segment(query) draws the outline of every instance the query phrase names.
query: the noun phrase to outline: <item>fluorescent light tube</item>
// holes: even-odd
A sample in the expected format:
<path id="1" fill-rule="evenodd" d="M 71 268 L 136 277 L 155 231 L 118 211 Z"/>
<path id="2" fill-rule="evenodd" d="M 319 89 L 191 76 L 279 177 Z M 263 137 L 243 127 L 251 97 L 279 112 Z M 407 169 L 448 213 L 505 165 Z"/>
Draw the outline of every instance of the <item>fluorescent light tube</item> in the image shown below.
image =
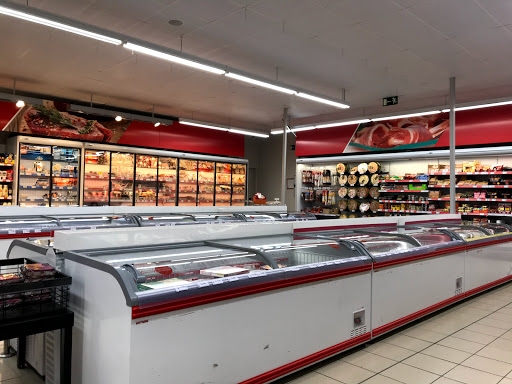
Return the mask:
<path id="1" fill-rule="evenodd" d="M 314 127 L 318 129 L 324 128 L 327 128 L 332 127 L 349 125 L 356 124 L 360 124 L 370 122 L 370 119 L 362 119 L 360 120 L 348 121 L 333 123 L 329 123 L 317 125 Z"/>
<path id="2" fill-rule="evenodd" d="M 475 109 L 485 108 L 512 104 L 512 101 L 506 101 L 502 102 L 499 102 L 486 104 L 469 106 L 463 107 L 457 107 L 456 106 L 455 111 L 459 111 Z M 444 112 L 448 112 L 451 110 L 449 109 L 445 109 L 441 111 Z"/>
<path id="3" fill-rule="evenodd" d="M 245 82 L 256 85 L 266 88 L 285 93 L 289 94 L 293 94 L 297 92 L 296 91 L 269 83 L 254 79 L 244 76 L 240 75 L 230 72 L 229 72 L 225 74 L 228 77 Z"/>
<path id="4" fill-rule="evenodd" d="M 377 118 L 373 118 L 370 120 L 375 122 L 377 121 L 392 120 L 400 118 L 410 117 L 421 116 L 436 114 L 442 112 L 438 110 L 434 111 L 429 111 L 417 113 L 408 114 L 393 116 Z"/>
<path id="5" fill-rule="evenodd" d="M 283 134 L 284 130 L 282 129 L 276 129 L 278 130 L 273 130 L 272 129 L 271 134 L 275 135 L 279 134 Z"/>
<path id="6" fill-rule="evenodd" d="M 241 134 L 258 137 L 267 138 L 270 136 L 268 134 L 258 133 L 250 131 L 241 130 L 237 129 L 229 129 L 229 132 Z"/>
<path id="7" fill-rule="evenodd" d="M 314 126 L 306 126 L 308 127 L 292 128 L 291 130 L 292 132 L 296 132 L 312 130 L 316 129 L 316 127 Z"/>
<path id="8" fill-rule="evenodd" d="M 191 125 L 189 126 L 194 126 L 211 129 L 223 131 L 229 131 L 229 129 L 227 128 L 220 127 L 211 125 L 204 123 L 199 123 L 186 120 L 181 120 L 180 118 L 180 124 Z"/>
<path id="9" fill-rule="evenodd" d="M 297 92 L 297 96 L 315 101 L 337 107 L 345 109 L 350 107 L 349 105 L 342 103 L 337 102 L 319 97 L 311 95 L 306 93 L 301 92 Z"/>
<path id="10" fill-rule="evenodd" d="M 170 54 L 162 52 L 131 43 L 125 43 L 123 46 L 128 49 L 162 59 L 169 61 L 198 69 L 220 75 L 225 74 L 224 70 L 207 65 L 199 63 L 194 61 Z"/>
<path id="11" fill-rule="evenodd" d="M 106 36 L 83 29 L 78 28 L 58 22 L 48 19 L 36 16 L 29 13 L 22 12 L 12 9 L 0 6 L 0 13 L 5 15 L 14 17 L 39 24 L 69 32 L 101 41 L 117 45 L 121 45 L 122 41 L 118 39 Z"/>

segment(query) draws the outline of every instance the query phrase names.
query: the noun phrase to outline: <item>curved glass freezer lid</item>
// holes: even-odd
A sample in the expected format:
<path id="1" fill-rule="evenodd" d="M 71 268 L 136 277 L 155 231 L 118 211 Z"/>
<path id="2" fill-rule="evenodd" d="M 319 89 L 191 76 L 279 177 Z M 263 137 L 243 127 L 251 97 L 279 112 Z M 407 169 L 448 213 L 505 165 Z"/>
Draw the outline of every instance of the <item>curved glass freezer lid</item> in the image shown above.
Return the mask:
<path id="1" fill-rule="evenodd" d="M 196 223 L 196 222 L 193 216 L 189 214 L 174 214 L 170 213 L 168 214 L 163 214 L 141 215 L 137 215 L 136 217 L 139 222 L 141 226 L 171 226 L 179 224 L 192 224 Z"/>
<path id="2" fill-rule="evenodd" d="M 238 214 L 234 213 L 233 214 L 229 213 L 194 213 L 192 215 L 197 222 L 202 223 L 215 223 L 238 222 L 245 222 L 244 217 Z"/>
<path id="3" fill-rule="evenodd" d="M 312 214 L 305 212 L 285 213 L 281 213 L 270 212 L 266 213 L 244 213 L 240 214 L 249 222 L 260 221 L 299 221 L 316 220 L 316 217 Z"/>
<path id="4" fill-rule="evenodd" d="M 488 239 L 492 237 L 499 237 L 512 235 L 511 229 L 508 225 L 484 223 L 477 225 L 447 224 L 443 223 L 430 223 L 426 224 L 420 224 L 417 226 L 435 228 L 439 230 L 447 230 L 455 234 L 463 240 L 468 242 Z"/>
<path id="5" fill-rule="evenodd" d="M 400 228 L 394 227 L 378 227 L 374 228 L 338 230 L 315 232 L 303 232 L 302 235 L 316 236 L 340 240 L 347 240 L 354 241 L 362 245 L 369 255 L 380 258 L 384 257 L 389 258 L 394 257 L 398 258 L 405 257 L 409 257 L 417 254 L 429 252 L 438 249 L 458 245 L 462 243 L 459 239 L 448 231 L 440 230 L 433 228 L 425 228 L 409 226 Z"/>
<path id="6" fill-rule="evenodd" d="M 45 232 L 50 232 L 59 228 L 59 224 L 58 220 L 52 217 L 40 216 L 9 217 L 0 217 L 0 235 L 29 234 Z"/>
<path id="7" fill-rule="evenodd" d="M 183 297 L 218 292 L 228 289 L 245 287 L 250 290 L 250 286 L 258 284 L 272 283 L 291 278 L 300 279 L 294 284 L 301 284 L 305 276 L 317 273 L 327 273 L 326 278 L 332 278 L 349 268 L 371 270 L 371 259 L 363 255 L 348 243 L 338 242 L 330 240 L 293 239 L 292 235 L 244 239 L 243 246 L 238 238 L 238 245 L 229 240 L 218 242 L 201 242 L 92 250 L 65 252 L 64 257 L 105 271 L 114 275 L 121 284 L 129 305 L 148 306 Z"/>
<path id="8" fill-rule="evenodd" d="M 130 216 L 97 215 L 78 215 L 74 216 L 70 216 L 62 217 L 54 216 L 59 221 L 59 225 L 64 229 L 89 229 L 104 228 L 127 227 L 131 227 L 138 226 L 136 219 Z"/>

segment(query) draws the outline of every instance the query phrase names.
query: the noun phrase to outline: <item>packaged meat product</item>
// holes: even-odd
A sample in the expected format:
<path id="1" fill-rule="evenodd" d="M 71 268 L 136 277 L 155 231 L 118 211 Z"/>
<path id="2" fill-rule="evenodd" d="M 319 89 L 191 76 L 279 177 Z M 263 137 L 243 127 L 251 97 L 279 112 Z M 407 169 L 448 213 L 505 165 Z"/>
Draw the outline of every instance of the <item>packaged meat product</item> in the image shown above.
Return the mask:
<path id="1" fill-rule="evenodd" d="M 357 200 L 353 200 L 353 199 L 348 201 L 348 210 L 354 212 L 358 209 L 359 205 L 359 202 Z"/>
<path id="2" fill-rule="evenodd" d="M 348 206 L 347 200 L 342 200 L 338 201 L 338 207 L 340 210 L 341 211 L 345 211 L 347 208 L 347 204 Z"/>
<path id="3" fill-rule="evenodd" d="M 369 189 L 369 193 L 371 197 L 375 199 L 379 197 L 380 195 L 379 188 L 377 187 L 373 187 Z"/>
<path id="4" fill-rule="evenodd" d="M 380 175 L 376 174 L 374 174 L 372 175 L 370 180 L 373 185 L 377 185 L 379 183 L 380 179 Z"/>
<path id="5" fill-rule="evenodd" d="M 373 212 L 377 212 L 379 208 L 379 202 L 375 200 L 370 203 L 370 210 Z"/>
<path id="6" fill-rule="evenodd" d="M 348 189 L 345 187 L 341 187 L 338 191 L 338 193 L 339 197 L 343 198 L 347 195 Z"/>
<path id="7" fill-rule="evenodd" d="M 370 208 L 370 203 L 364 202 L 360 204 L 359 209 L 361 212 L 365 212 L 369 210 Z"/>
<path id="8" fill-rule="evenodd" d="M 24 280 L 19 274 L 15 273 L 6 273 L 4 274 L 0 274 L 0 285 L 5 285 L 24 282 Z"/>
<path id="9" fill-rule="evenodd" d="M 33 280 L 49 278 L 54 277 L 56 270 L 48 264 L 41 264 L 26 264 L 20 268 L 23 275 L 26 279 Z"/>
<path id="10" fill-rule="evenodd" d="M 367 175 L 363 175 L 359 177 L 359 182 L 360 186 L 364 186 L 368 184 L 369 180 L 369 177 Z"/>
<path id="11" fill-rule="evenodd" d="M 368 170 L 368 164 L 366 163 L 362 163 L 360 164 L 359 164 L 357 168 L 360 175 L 365 174 Z"/>
<path id="12" fill-rule="evenodd" d="M 340 175 L 345 174 L 348 168 L 347 165 L 343 164 L 344 163 L 339 163 L 338 165 L 337 163 L 336 169 L 337 171 Z"/>
<path id="13" fill-rule="evenodd" d="M 348 176 L 348 181 L 349 185 L 353 185 L 352 186 L 356 184 L 358 179 L 356 175 L 352 175 L 352 174 Z"/>
<path id="14" fill-rule="evenodd" d="M 249 270 L 245 268 L 236 267 L 228 266 L 218 266 L 220 267 L 215 267 L 207 269 L 201 270 L 200 269 L 200 274 L 203 275 L 211 276 L 216 277 L 227 277 L 232 276 L 249 273 Z"/>
<path id="15" fill-rule="evenodd" d="M 372 174 L 374 174 L 380 171 L 381 169 L 380 163 L 376 162 L 370 162 L 368 165 L 368 171 Z"/>
<path id="16" fill-rule="evenodd" d="M 365 187 L 359 187 L 357 191 L 357 196 L 362 199 L 367 197 L 369 193 L 369 189 Z"/>
<path id="17" fill-rule="evenodd" d="M 350 199 L 351 197 L 351 199 L 356 197 L 357 193 L 357 189 L 355 188 L 348 188 L 348 190 L 347 194 Z"/>
<path id="18" fill-rule="evenodd" d="M 348 179 L 347 175 L 340 175 L 338 180 L 339 184 L 339 185 L 344 186 L 346 183 L 347 185 Z"/>

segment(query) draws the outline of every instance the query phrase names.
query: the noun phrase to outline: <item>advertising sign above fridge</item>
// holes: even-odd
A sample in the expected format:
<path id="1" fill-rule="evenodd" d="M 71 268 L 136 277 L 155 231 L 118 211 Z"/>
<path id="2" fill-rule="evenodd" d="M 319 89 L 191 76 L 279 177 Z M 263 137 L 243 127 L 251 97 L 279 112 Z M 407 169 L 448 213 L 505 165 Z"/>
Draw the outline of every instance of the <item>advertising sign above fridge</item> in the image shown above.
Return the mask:
<path id="1" fill-rule="evenodd" d="M 0 112 L 5 110 L 4 114 L 0 113 L 0 127 L 2 131 L 30 135 L 93 142 L 125 145 L 211 154 L 226 156 L 244 157 L 244 136 L 226 132 L 215 131 L 182 125 L 177 121 L 170 125 L 160 125 L 156 127 L 153 123 L 144 122 L 98 115 L 91 115 L 77 111 L 69 111 L 70 104 L 44 100 L 42 104 L 36 105 L 27 104 L 21 108 L 15 108 L 13 103 L 0 103 Z"/>
<path id="2" fill-rule="evenodd" d="M 315 156 L 332 154 L 410 150 L 424 148 L 447 148 L 449 144 L 449 113 L 439 113 L 430 115 L 390 120 L 385 120 L 357 125 L 350 125 L 297 132 L 296 151 L 296 156 Z M 512 142 L 512 105 L 492 107 L 460 111 L 456 113 L 456 146 L 481 146 Z"/>

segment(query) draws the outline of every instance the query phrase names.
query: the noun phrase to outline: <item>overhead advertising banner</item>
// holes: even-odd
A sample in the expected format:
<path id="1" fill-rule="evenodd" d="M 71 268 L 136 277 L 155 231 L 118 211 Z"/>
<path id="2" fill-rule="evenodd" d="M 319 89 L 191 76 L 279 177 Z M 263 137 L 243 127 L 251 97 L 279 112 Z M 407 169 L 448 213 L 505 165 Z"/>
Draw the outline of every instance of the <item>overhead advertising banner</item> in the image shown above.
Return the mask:
<path id="1" fill-rule="evenodd" d="M 449 144 L 449 113 L 438 113 L 430 115 L 380 121 L 356 125 L 352 125 L 297 132 L 296 151 L 296 156 L 315 156 L 354 153 L 381 153 L 387 151 L 405 151 L 426 148 L 447 148 Z M 512 105 L 501 106 L 461 111 L 456 113 L 456 146 L 483 146 L 497 144 L 512 143 Z"/>
<path id="2" fill-rule="evenodd" d="M 440 137 L 449 127 L 448 113 L 441 113 L 425 116 L 420 116 L 366 123 L 358 126 L 343 153 L 358 152 L 398 150 L 404 150 L 427 147 L 431 147 L 436 145 Z"/>
<path id="3" fill-rule="evenodd" d="M 123 119 L 117 122 L 114 117 L 86 114 L 79 111 L 69 111 L 69 104 L 50 101 L 45 100 L 41 105 L 34 105 L 28 104 L 21 108 L 17 108 L 12 102 L 0 102 L 0 126 L 3 132 L 10 132 L 19 134 L 102 143 L 114 144 L 202 153 L 226 156 L 244 157 L 245 136 L 237 134 L 182 125 L 178 122 L 168 125 L 161 124 L 157 127 L 152 123 Z"/>

